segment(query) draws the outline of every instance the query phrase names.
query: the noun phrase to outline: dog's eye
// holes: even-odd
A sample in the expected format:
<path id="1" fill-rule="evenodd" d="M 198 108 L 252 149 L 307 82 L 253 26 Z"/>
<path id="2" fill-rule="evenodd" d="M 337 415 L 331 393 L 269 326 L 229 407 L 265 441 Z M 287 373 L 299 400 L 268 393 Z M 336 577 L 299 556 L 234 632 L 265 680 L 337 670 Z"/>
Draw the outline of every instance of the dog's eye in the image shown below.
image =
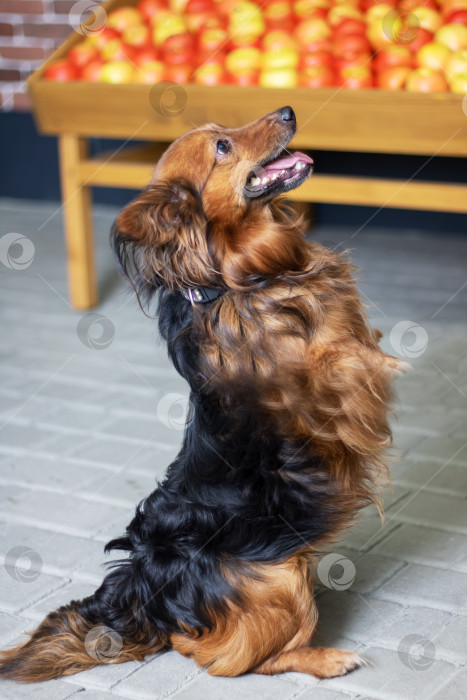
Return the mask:
<path id="1" fill-rule="evenodd" d="M 216 146 L 217 154 L 221 155 L 225 155 L 230 152 L 231 148 L 231 145 L 229 141 L 225 140 L 218 140 Z"/>

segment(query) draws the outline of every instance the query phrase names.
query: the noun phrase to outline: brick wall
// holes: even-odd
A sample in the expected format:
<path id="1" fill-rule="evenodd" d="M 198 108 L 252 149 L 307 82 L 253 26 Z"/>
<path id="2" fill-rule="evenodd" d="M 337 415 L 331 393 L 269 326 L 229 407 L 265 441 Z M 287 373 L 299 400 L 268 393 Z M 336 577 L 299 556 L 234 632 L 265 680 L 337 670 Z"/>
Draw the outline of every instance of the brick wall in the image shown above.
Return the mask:
<path id="1" fill-rule="evenodd" d="M 77 0 L 0 0 L 0 109 L 5 111 L 14 110 L 28 110 L 30 107 L 25 80 L 29 75 L 72 31 L 69 21 L 69 12 Z"/>

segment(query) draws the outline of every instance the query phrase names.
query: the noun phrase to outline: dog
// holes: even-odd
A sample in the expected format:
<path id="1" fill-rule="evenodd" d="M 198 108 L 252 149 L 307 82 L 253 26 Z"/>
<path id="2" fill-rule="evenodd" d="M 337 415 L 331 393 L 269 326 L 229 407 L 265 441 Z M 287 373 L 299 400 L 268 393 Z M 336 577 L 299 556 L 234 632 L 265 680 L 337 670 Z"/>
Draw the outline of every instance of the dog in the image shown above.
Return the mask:
<path id="1" fill-rule="evenodd" d="M 193 414 L 188 420 L 181 450 L 162 482 L 138 507 L 125 535 L 108 543 L 105 550 L 125 550 L 129 557 L 115 562 L 97 592 L 50 613 L 25 643 L 0 655 L 0 676 L 23 681 L 40 681 L 74 673 L 104 663 L 138 660 L 170 646 L 214 675 L 234 677 L 249 671 L 265 675 L 297 670 L 322 678 L 344 675 L 364 663 L 356 652 L 310 646 L 318 622 L 309 567 L 319 553 L 351 525 L 362 507 L 374 503 L 381 511 L 381 489 L 388 478 L 386 462 L 392 436 L 388 422 L 392 377 L 403 368 L 399 360 L 383 353 L 369 324 L 347 258 L 303 239 L 304 222 L 276 198 L 309 178 L 313 168 L 310 156 L 285 150 L 296 131 L 295 113 L 285 106 L 241 128 L 225 128 L 213 122 L 194 129 L 171 144 L 158 163 L 149 187 L 119 214 L 110 236 L 119 267 L 133 285 L 142 306 L 157 300 L 159 328 L 174 366 L 190 386 Z"/>

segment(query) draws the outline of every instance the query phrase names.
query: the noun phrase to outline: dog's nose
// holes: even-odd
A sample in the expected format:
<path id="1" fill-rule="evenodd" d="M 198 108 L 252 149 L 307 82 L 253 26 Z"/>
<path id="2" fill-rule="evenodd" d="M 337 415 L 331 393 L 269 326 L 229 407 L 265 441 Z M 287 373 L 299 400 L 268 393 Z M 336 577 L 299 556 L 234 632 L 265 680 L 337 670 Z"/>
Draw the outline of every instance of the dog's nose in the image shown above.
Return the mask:
<path id="1" fill-rule="evenodd" d="M 293 110 L 290 106 L 286 106 L 282 108 L 281 107 L 280 112 L 282 121 L 295 121 L 296 119 L 295 114 Z"/>

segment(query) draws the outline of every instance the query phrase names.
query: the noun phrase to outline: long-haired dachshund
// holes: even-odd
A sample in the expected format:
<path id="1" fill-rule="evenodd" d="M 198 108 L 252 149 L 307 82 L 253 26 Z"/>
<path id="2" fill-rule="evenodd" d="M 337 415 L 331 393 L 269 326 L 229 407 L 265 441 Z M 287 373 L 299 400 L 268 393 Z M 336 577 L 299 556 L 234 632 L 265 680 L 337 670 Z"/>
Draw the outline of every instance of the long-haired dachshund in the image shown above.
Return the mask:
<path id="1" fill-rule="evenodd" d="M 140 505 L 124 536 L 107 543 L 106 550 L 127 550 L 130 558 L 116 562 L 95 594 L 50 613 L 26 643 L 1 655 L 0 676 L 26 681 L 44 680 L 90 668 L 100 662 L 139 660 L 169 645 L 215 675 L 234 676 L 248 672 L 268 674 L 299 670 L 321 678 L 343 675 L 363 663 L 355 652 L 309 646 L 318 621 L 308 566 L 320 549 L 335 540 L 354 520 L 359 508 L 373 502 L 380 508 L 381 486 L 387 476 L 385 456 L 392 437 L 387 420 L 391 378 L 401 366 L 377 346 L 377 334 L 370 330 L 347 259 L 303 238 L 301 221 L 274 198 L 299 185 L 312 173 L 312 161 L 307 155 L 285 151 L 297 128 L 293 109 L 283 107 L 242 128 L 230 129 L 211 123 L 187 133 L 171 145 L 158 163 L 150 186 L 118 216 L 111 235 L 119 265 L 145 304 L 158 292 L 159 328 L 175 367 L 190 385 L 193 414 L 187 425 L 181 450 L 162 483 Z M 110 641 L 116 653 L 105 653 Z"/>

